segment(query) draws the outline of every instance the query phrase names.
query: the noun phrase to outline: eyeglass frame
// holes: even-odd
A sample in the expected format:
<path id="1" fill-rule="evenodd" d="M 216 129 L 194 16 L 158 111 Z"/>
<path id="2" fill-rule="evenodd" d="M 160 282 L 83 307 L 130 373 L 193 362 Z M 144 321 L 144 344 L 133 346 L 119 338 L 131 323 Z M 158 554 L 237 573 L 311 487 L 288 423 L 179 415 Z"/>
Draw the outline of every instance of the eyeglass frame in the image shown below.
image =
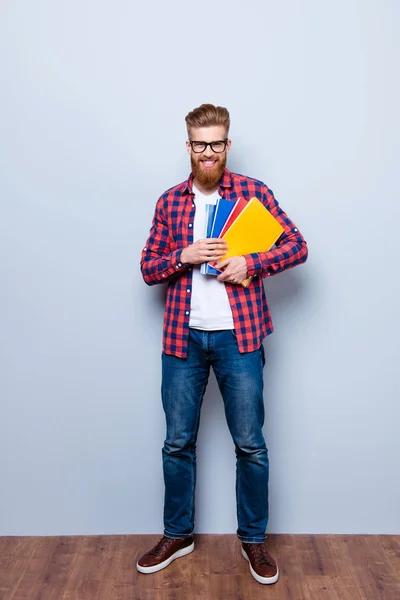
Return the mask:
<path id="1" fill-rule="evenodd" d="M 209 145 L 212 151 L 213 152 L 219 154 L 225 152 L 229 140 L 228 138 L 224 140 L 216 140 L 212 142 L 208 143 L 203 141 L 191 140 L 189 140 L 189 143 L 193 152 L 197 154 L 204 153 Z M 216 143 L 224 143 L 224 149 L 218 152 L 218 151 L 213 150 L 213 149 L 212 145 Z M 194 150 L 192 144 L 194 144 L 195 143 L 200 143 L 205 144 L 205 146 L 203 150 L 199 151 Z"/>

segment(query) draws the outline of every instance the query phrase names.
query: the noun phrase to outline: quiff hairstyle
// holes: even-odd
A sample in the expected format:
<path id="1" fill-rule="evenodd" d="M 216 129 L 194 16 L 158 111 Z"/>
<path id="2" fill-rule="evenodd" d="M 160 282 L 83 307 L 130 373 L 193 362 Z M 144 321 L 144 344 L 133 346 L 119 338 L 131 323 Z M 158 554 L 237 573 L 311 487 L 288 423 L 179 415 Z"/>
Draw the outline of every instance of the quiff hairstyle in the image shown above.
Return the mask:
<path id="1" fill-rule="evenodd" d="M 230 122 L 230 118 L 228 110 L 224 107 L 219 106 L 215 106 L 212 104 L 203 104 L 189 112 L 185 118 L 187 129 L 189 136 L 192 127 L 196 128 L 222 125 L 226 128 L 227 133 L 229 132 Z"/>

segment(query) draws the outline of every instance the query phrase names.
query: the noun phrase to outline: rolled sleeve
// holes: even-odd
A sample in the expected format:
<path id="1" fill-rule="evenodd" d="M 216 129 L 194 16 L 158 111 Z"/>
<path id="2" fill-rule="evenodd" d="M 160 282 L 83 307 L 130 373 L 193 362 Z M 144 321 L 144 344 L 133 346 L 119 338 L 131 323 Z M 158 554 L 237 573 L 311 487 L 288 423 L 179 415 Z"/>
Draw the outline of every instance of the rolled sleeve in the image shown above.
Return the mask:
<path id="1" fill-rule="evenodd" d="M 248 277 L 254 277 L 262 273 L 262 263 L 261 258 L 259 253 L 252 253 L 250 254 L 244 255 L 245 261 L 246 259 Z"/>

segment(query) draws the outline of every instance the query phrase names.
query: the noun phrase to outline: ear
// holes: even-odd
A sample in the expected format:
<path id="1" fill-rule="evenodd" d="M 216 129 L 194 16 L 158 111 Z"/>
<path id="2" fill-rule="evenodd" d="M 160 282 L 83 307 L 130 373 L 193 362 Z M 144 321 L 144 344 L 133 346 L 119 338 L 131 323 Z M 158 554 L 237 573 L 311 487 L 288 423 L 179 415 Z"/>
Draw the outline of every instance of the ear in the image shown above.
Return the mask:
<path id="1" fill-rule="evenodd" d="M 187 139 L 186 144 L 186 148 L 189 154 L 191 153 L 191 147 L 189 142 Z"/>
<path id="2" fill-rule="evenodd" d="M 230 151 L 231 147 L 231 141 L 229 138 L 227 144 L 226 149 L 226 153 L 228 153 Z"/>

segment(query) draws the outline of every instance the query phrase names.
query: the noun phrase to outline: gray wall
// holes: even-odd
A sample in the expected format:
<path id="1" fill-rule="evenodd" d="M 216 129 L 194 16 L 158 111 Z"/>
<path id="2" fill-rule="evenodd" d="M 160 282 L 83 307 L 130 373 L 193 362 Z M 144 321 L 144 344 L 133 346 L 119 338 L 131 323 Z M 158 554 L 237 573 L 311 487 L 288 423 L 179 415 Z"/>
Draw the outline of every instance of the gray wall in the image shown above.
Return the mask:
<path id="1" fill-rule="evenodd" d="M 164 289 L 146 287 L 139 273 L 139 256 L 149 229 L 156 199 L 164 190 L 186 178 L 190 167 L 185 147 L 184 114 L 207 101 L 228 106 L 232 116 L 230 168 L 265 181 L 309 241 L 309 262 L 266 282 L 276 333 L 265 342 L 267 356 L 265 400 L 267 409 L 265 432 L 271 458 L 271 532 L 400 532 L 399 437 L 399 285 L 398 247 L 399 233 L 399 3 L 394 0 L 288 0 L 284 1 L 135 3 L 126 1 L 2 1 L 0 5 L 0 97 L 1 295 L 0 534 L 154 533 L 162 530 L 163 491 L 161 453 L 165 430 L 160 398 L 160 351 Z M 235 532 L 234 452 L 213 378 L 205 399 L 198 444 L 197 532 Z"/>

